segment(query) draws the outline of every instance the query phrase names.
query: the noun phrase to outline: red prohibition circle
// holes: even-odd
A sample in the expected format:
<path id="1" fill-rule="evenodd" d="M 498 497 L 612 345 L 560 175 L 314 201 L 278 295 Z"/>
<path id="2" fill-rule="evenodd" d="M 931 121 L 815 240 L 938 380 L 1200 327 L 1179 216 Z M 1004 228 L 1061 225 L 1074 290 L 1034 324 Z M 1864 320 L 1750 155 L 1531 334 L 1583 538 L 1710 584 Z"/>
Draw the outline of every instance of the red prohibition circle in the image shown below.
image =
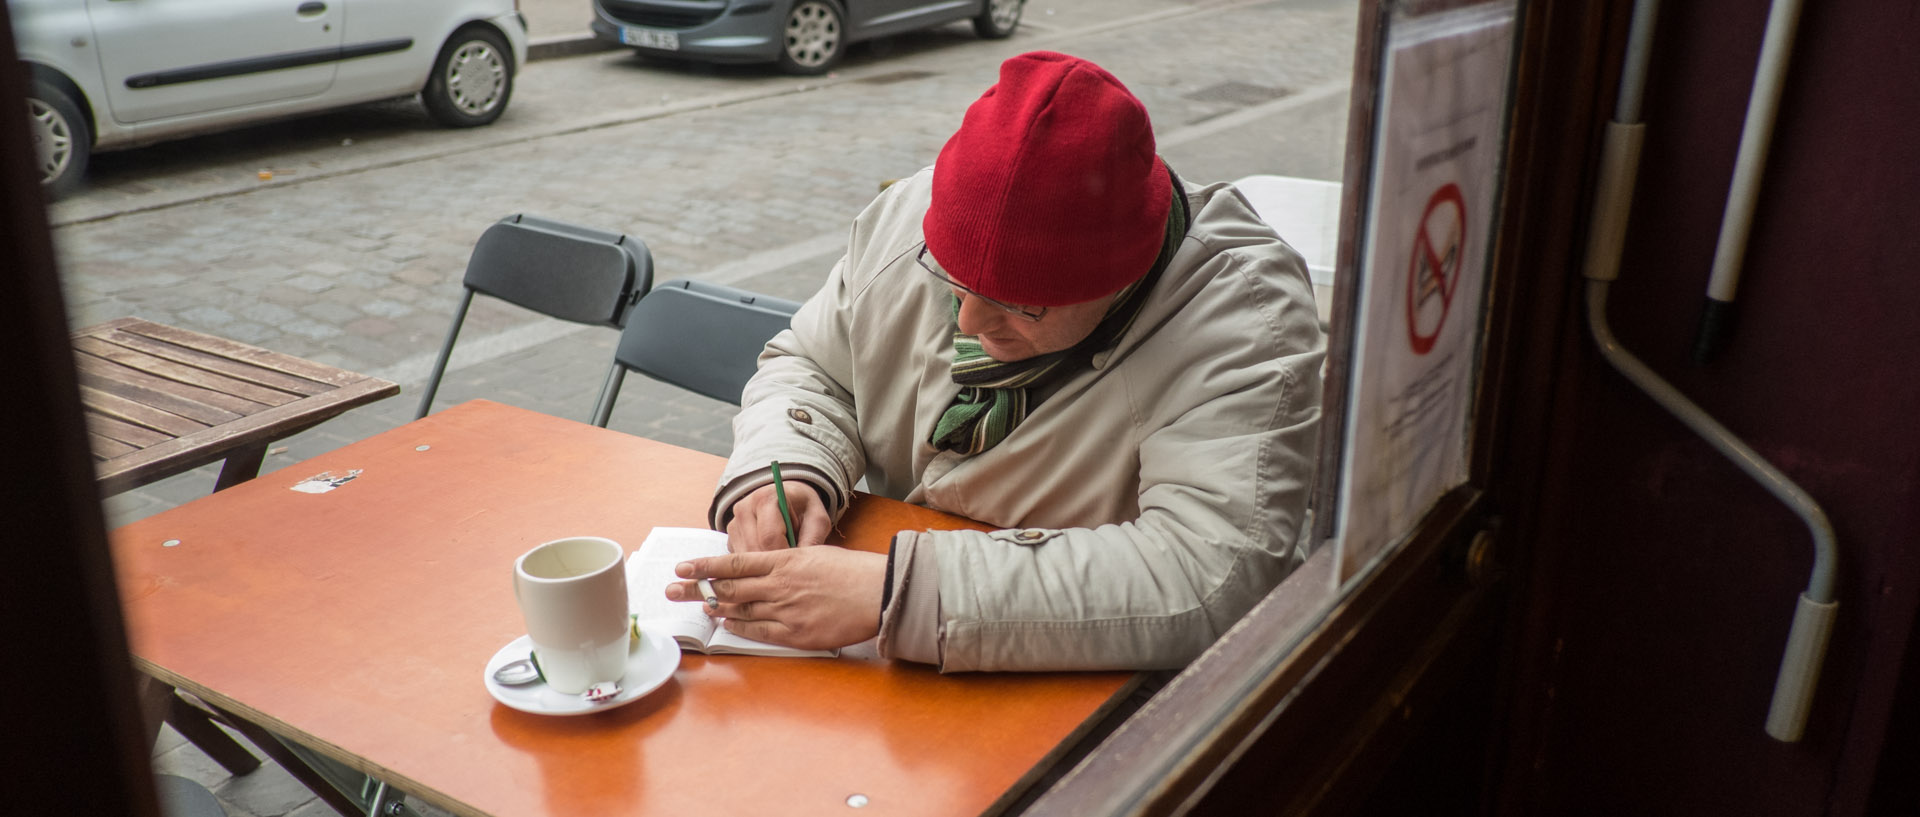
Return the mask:
<path id="1" fill-rule="evenodd" d="M 1458 283 L 1463 262 L 1466 227 L 1466 215 L 1463 195 L 1457 183 L 1448 182 L 1433 193 L 1419 222 L 1407 277 L 1406 313 L 1410 345 L 1415 355 L 1423 355 L 1431 351 L 1445 322 Z M 1434 214 L 1444 205 L 1450 205 L 1456 212 L 1459 233 L 1447 237 L 1447 243 L 1438 249 L 1429 233 Z M 1440 314 L 1430 332 L 1422 333 L 1418 321 L 1419 305 L 1430 297 L 1439 297 L 1441 302 Z"/>

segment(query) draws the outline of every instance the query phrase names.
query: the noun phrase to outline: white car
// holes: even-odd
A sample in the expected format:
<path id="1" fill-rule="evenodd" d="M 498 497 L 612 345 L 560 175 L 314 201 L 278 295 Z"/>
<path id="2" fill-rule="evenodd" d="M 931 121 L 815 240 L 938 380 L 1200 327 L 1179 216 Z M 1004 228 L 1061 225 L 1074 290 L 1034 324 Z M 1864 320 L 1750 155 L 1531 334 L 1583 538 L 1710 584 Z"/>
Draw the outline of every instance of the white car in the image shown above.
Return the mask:
<path id="1" fill-rule="evenodd" d="M 31 74 L 27 105 L 44 184 L 54 196 L 69 191 L 80 181 L 92 152 L 123 148 L 291 115 L 419 94 L 427 111 L 445 126 L 466 127 L 489 124 L 506 110 L 516 71 L 526 58 L 527 28 L 514 0 L 7 0 L 19 54 Z"/>

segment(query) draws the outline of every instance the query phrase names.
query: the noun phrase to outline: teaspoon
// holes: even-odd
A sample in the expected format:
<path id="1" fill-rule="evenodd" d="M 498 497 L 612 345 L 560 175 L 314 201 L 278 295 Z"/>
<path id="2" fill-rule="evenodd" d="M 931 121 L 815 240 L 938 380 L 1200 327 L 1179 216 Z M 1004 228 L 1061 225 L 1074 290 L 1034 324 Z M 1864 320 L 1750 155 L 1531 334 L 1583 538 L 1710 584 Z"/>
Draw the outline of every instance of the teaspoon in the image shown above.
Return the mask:
<path id="1" fill-rule="evenodd" d="M 493 674 L 493 679 L 500 684 L 511 686 L 525 685 L 541 679 L 541 675 L 539 670 L 530 657 L 509 662 L 499 667 Z"/>

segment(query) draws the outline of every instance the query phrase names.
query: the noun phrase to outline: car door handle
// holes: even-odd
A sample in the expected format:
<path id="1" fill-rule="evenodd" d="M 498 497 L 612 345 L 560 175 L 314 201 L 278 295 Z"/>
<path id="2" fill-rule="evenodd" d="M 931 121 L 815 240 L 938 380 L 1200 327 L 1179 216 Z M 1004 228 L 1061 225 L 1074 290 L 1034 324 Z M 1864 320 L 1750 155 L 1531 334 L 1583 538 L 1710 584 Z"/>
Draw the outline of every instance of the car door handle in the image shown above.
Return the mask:
<path id="1" fill-rule="evenodd" d="M 311 16 L 320 14 L 326 11 L 326 4 L 322 2 L 304 2 L 299 5 L 297 9 L 297 13 L 302 16 Z"/>

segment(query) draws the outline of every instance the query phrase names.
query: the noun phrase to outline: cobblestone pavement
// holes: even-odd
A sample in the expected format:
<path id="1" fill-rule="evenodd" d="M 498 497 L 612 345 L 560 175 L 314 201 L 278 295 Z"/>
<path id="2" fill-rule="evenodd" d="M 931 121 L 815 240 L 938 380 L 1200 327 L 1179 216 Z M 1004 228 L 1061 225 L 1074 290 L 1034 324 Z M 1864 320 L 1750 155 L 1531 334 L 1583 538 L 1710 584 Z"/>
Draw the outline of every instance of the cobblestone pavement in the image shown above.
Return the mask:
<path id="1" fill-rule="evenodd" d="M 1150 109 L 1164 155 L 1187 179 L 1203 182 L 1266 173 L 1339 180 L 1356 9 L 1353 0 L 1060 0 L 1029 3 L 1023 28 L 1007 42 L 980 41 L 963 24 L 857 48 L 834 76 L 797 80 L 758 66 L 712 67 L 645 61 L 618 50 L 528 64 L 508 115 L 492 127 L 459 132 L 432 128 L 413 102 L 385 103 L 325 117 L 102 156 L 91 188 L 51 209 L 71 321 L 77 327 L 132 314 L 399 381 L 402 396 L 366 406 L 274 446 L 263 469 L 266 474 L 413 419 L 418 389 L 445 332 L 473 242 L 496 219 L 519 211 L 631 234 L 652 248 L 658 281 L 691 276 L 800 300 L 812 293 L 838 254 L 847 223 L 886 181 L 929 165 L 971 101 L 990 85 L 1003 58 L 1032 49 L 1062 50 L 1095 60 L 1126 82 Z M 482 397 L 586 420 L 611 355 L 613 332 L 558 323 L 488 299 L 477 300 L 436 406 Z M 729 448 L 732 407 L 635 377 L 629 378 L 610 427 L 717 454 Z M 328 813 L 277 767 L 234 779 L 172 735 L 160 745 L 156 766 L 208 782 L 237 816 Z M 106 511 L 115 527 L 205 494 L 214 482 L 211 466 L 111 498 Z M 586 0 L 522 0 L 537 36 L 553 13 Z"/>

